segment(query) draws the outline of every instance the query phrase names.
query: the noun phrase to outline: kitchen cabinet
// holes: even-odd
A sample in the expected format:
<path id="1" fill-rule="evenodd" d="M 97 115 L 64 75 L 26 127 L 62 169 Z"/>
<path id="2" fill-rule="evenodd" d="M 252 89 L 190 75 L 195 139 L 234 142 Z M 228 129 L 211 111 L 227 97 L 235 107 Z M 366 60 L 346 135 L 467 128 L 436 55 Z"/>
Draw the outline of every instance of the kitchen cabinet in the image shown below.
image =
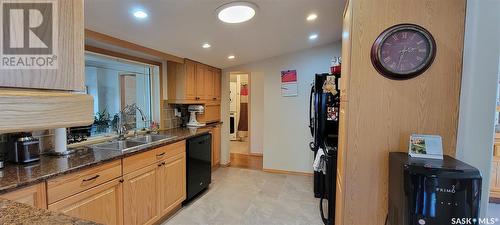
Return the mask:
<path id="1" fill-rule="evenodd" d="M 221 90 L 221 70 L 210 66 L 187 59 L 186 58 L 184 64 L 172 62 L 167 62 L 167 68 L 168 102 L 176 104 L 204 104 L 212 101 L 216 101 L 220 102 Z"/>
<path id="2" fill-rule="evenodd" d="M 213 74 L 213 84 L 214 82 L 213 89 L 214 93 L 213 96 L 213 100 L 215 101 L 219 101 L 220 103 L 221 97 L 221 75 L 222 77 L 221 70 L 219 69 L 214 69 Z"/>
<path id="3" fill-rule="evenodd" d="M 53 19 L 58 28 L 53 31 L 59 31 L 54 35 L 57 35 L 57 39 L 47 40 L 42 40 L 46 42 L 53 42 L 53 47 L 49 45 L 48 49 L 52 50 L 52 54 L 47 57 L 43 57 L 47 63 L 55 58 L 57 63 L 49 69 L 45 68 L 19 69 L 0 69 L 0 87 L 8 87 L 25 88 L 81 91 L 85 91 L 84 76 L 84 0 L 56 0 L 56 4 L 58 16 Z M 34 35 L 38 35 L 34 30 Z M 11 55 L 5 55 L 7 58 Z M 30 54 L 26 57 L 32 57 Z"/>
<path id="4" fill-rule="evenodd" d="M 490 180 L 490 197 L 499 198 L 500 198 L 500 157 L 496 156 L 493 159 L 492 164 Z"/>
<path id="5" fill-rule="evenodd" d="M 121 160 L 115 160 L 115 161 L 99 166 L 80 171 L 59 177 L 54 178 L 47 181 L 47 195 L 48 203 L 51 204 L 55 202 L 73 195 L 91 188 L 109 181 L 122 176 L 121 170 L 122 166 Z"/>
<path id="6" fill-rule="evenodd" d="M 46 188 L 45 183 L 40 183 L 34 185 L 11 192 L 1 195 L 0 194 L 0 198 L 2 198 L 17 202 L 26 204 L 38 208 L 47 209 Z"/>
<path id="7" fill-rule="evenodd" d="M 123 207 L 122 188 L 121 177 L 113 180 L 69 197 L 51 204 L 49 205 L 48 210 L 57 211 L 68 215 L 104 224 L 112 225 L 116 224 L 117 225 L 123 224 Z"/>
<path id="8" fill-rule="evenodd" d="M 158 197 L 158 206 L 160 215 L 165 215 L 172 211 L 176 207 L 181 205 L 182 201 L 184 201 L 186 197 L 186 158 L 185 151 L 180 153 L 163 161 L 158 165 L 162 165 L 157 168 L 157 181 L 158 189 L 157 187 Z"/>
<path id="9" fill-rule="evenodd" d="M 158 219 L 159 215 L 157 205 L 158 198 L 157 189 L 157 167 L 162 165 L 153 164 L 128 174 L 124 175 L 123 199 L 124 203 L 124 223 L 128 225 L 136 225 L 153 224 Z"/>
<path id="10" fill-rule="evenodd" d="M 216 167 L 220 164 L 221 146 L 221 129 L 220 125 L 217 125 L 213 127 L 211 131 L 212 137 L 212 167 Z"/>
<path id="11" fill-rule="evenodd" d="M 124 224 L 152 224 L 178 207 L 179 207 L 186 197 L 186 171 L 185 140 L 157 148 L 148 152 L 141 153 L 124 159 L 124 170 L 130 173 L 124 175 Z M 125 168 L 135 168 L 133 170 Z"/>

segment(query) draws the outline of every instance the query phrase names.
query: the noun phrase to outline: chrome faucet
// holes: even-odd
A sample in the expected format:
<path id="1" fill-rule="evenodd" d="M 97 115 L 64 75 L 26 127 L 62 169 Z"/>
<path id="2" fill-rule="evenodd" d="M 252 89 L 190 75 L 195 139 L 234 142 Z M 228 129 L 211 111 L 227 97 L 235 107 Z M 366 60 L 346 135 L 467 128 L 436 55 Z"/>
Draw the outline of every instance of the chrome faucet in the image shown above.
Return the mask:
<path id="1" fill-rule="evenodd" d="M 126 124 L 124 120 L 125 115 L 129 115 L 133 112 L 138 110 L 141 115 L 141 120 L 146 123 L 146 117 L 142 109 L 140 109 L 135 103 L 130 105 L 126 105 L 119 113 L 119 118 L 117 127 L 118 139 L 121 140 L 125 140 L 126 138 L 127 131 Z"/>

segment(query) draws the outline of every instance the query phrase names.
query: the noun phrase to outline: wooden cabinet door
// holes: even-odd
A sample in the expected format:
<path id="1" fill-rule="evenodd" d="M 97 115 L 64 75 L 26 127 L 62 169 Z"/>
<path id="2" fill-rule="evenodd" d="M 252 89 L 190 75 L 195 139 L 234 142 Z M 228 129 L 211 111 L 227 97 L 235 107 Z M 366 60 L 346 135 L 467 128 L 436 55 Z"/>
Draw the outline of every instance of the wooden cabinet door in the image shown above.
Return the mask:
<path id="1" fill-rule="evenodd" d="M 492 161 L 491 171 L 490 182 L 490 189 L 496 189 L 497 177 L 497 175 L 498 165 L 496 161 Z"/>
<path id="2" fill-rule="evenodd" d="M 214 72 L 212 68 L 206 67 L 205 72 L 205 94 L 204 99 L 207 100 L 213 100 L 214 96 Z"/>
<path id="3" fill-rule="evenodd" d="M 216 166 L 220 164 L 221 144 L 221 133 L 220 126 L 218 125 L 213 128 L 212 129 L 212 167 Z"/>
<path id="4" fill-rule="evenodd" d="M 11 192 L 1 195 L 0 194 L 0 198 L 2 198 L 21 203 L 29 205 L 38 208 L 47 209 L 47 205 L 46 190 L 45 182 L 43 182 L 38 184 L 28 187 Z"/>
<path id="5" fill-rule="evenodd" d="M 213 80 L 214 86 L 213 84 L 214 89 L 213 91 L 214 93 L 214 97 L 213 95 L 214 100 L 219 101 L 221 100 L 221 71 L 218 69 L 216 69 L 213 74 Z"/>
<path id="6" fill-rule="evenodd" d="M 494 175 L 496 176 L 495 183 L 495 189 L 499 191 L 500 191 L 500 161 L 496 161 L 496 162 L 497 163 L 493 162 L 493 165 L 497 166 L 496 167 L 496 171 Z M 491 177 L 493 180 L 493 175 Z"/>
<path id="7" fill-rule="evenodd" d="M 205 71 L 206 67 L 203 65 L 198 63 L 196 65 L 195 82 L 196 96 L 195 100 L 204 100 L 206 99 L 205 92 Z"/>
<path id="8" fill-rule="evenodd" d="M 185 151 L 181 153 L 174 156 L 170 157 L 162 162 L 160 168 L 159 166 L 157 170 L 158 194 L 158 201 L 159 215 L 161 216 L 166 215 L 182 203 L 186 198 L 186 160 Z"/>
<path id="9" fill-rule="evenodd" d="M 121 178 L 119 178 L 103 184 L 66 198 L 49 205 L 49 210 L 60 212 L 71 216 L 92 221 L 103 224 L 111 225 L 118 224 L 116 225 L 123 224 L 123 197 Z"/>
<path id="10" fill-rule="evenodd" d="M 196 97 L 196 90 L 197 86 L 196 81 L 196 74 L 197 70 L 196 67 L 196 63 L 192 61 L 186 60 L 185 63 L 185 71 L 184 76 L 185 74 L 185 80 L 184 78 L 185 85 L 184 98 L 187 100 L 194 100 Z"/>
<path id="11" fill-rule="evenodd" d="M 124 185 L 123 189 L 124 193 L 124 224 L 131 225 L 136 225 L 153 224 L 158 219 L 157 198 L 157 191 L 156 189 L 157 185 L 156 181 L 157 171 L 157 164 L 153 164 L 151 165 L 128 174 L 124 176 Z"/>

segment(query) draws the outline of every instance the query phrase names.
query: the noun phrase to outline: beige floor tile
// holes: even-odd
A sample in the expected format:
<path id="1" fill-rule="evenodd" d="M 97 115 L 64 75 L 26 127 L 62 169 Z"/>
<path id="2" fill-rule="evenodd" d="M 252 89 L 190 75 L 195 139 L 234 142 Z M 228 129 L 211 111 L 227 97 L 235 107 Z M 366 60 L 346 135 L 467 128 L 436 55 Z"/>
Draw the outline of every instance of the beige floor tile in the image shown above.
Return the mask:
<path id="1" fill-rule="evenodd" d="M 312 177 L 276 174 L 268 173 L 260 171 L 228 167 L 230 168 L 220 168 L 213 173 L 211 186 L 204 194 L 188 205 L 184 207 L 167 221 L 162 224 L 167 225 L 173 225 L 177 224 L 184 225 L 254 225 L 317 225 L 322 225 L 318 208 L 319 200 L 314 197 L 313 192 Z"/>

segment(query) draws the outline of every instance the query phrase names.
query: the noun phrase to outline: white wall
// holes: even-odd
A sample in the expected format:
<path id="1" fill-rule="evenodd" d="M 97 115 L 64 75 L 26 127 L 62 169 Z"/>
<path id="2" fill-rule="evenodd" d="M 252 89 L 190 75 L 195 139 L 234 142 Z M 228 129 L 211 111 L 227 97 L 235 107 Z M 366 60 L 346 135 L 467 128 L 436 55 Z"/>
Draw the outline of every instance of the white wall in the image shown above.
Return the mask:
<path id="1" fill-rule="evenodd" d="M 250 132 L 252 145 L 262 143 L 264 165 L 264 169 L 274 169 L 301 172 L 312 172 L 313 152 L 308 148 L 311 137 L 308 127 L 309 93 L 314 74 L 328 72 L 330 67 L 332 57 L 341 55 L 341 42 L 336 42 L 328 45 L 312 48 L 267 59 L 256 62 L 229 68 L 223 70 L 223 88 L 222 99 L 228 99 L 229 77 L 230 72 L 250 72 L 251 100 L 251 121 Z M 297 70 L 299 86 L 299 92 L 297 97 L 281 97 L 281 91 L 280 74 L 282 70 Z M 228 108 L 228 102 L 224 101 L 222 107 L 224 125 L 222 130 L 223 134 L 222 149 L 222 163 L 227 162 L 229 153 L 228 128 L 229 121 Z"/>
<path id="2" fill-rule="evenodd" d="M 494 129 L 494 118 L 497 86 L 498 80 L 498 67 L 500 48 L 500 13 L 500 1 L 496 0 L 468 0 L 467 5 L 466 26 L 461 93 L 456 157 L 480 169 L 483 176 L 482 192 L 481 217 L 484 217 L 486 212 L 489 193 L 489 185 L 491 166 Z"/>

